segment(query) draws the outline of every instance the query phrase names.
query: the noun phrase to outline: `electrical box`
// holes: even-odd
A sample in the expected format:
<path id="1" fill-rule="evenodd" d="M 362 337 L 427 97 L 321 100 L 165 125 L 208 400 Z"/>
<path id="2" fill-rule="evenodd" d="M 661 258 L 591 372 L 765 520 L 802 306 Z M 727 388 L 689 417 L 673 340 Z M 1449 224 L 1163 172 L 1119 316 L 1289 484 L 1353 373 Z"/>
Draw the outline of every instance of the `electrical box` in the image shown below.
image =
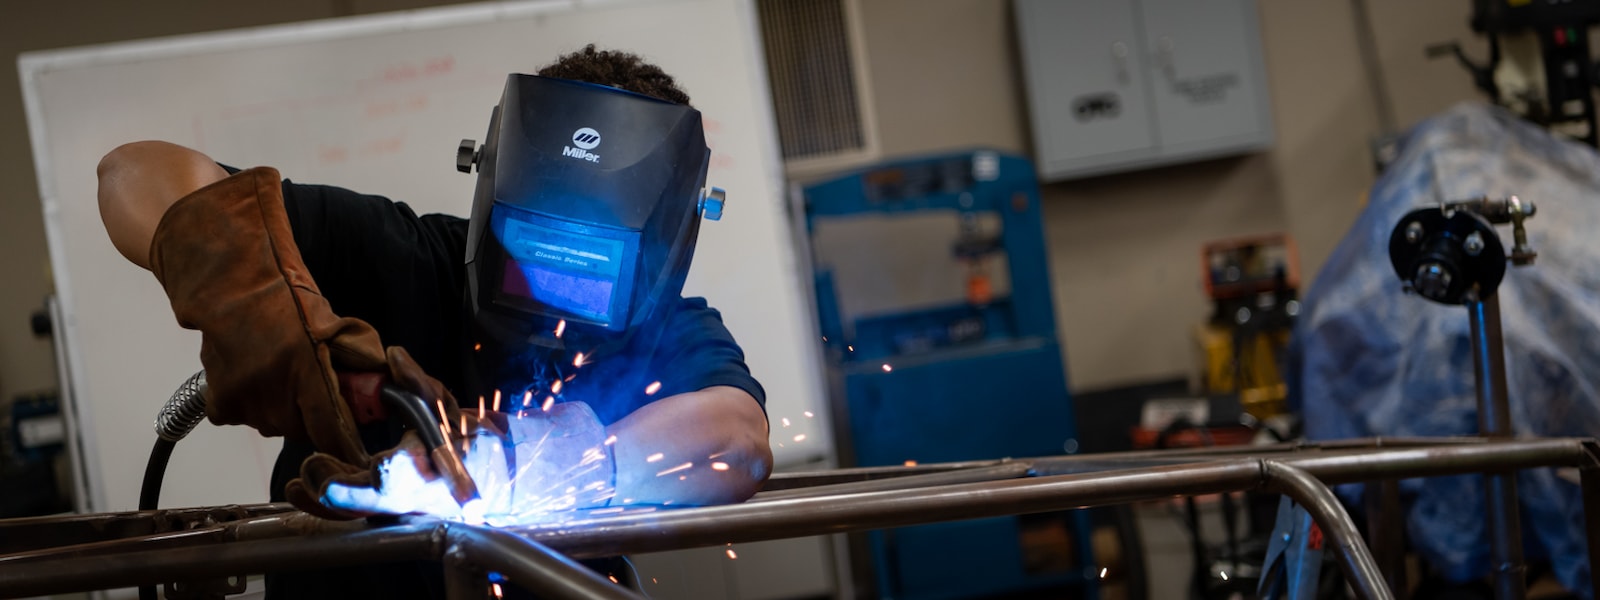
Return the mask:
<path id="1" fill-rule="evenodd" d="M 1016 0 L 1014 7 L 1030 109 L 1037 168 L 1041 180 L 1052 181 L 1263 150 L 1271 146 L 1273 135 L 1255 0 Z"/>

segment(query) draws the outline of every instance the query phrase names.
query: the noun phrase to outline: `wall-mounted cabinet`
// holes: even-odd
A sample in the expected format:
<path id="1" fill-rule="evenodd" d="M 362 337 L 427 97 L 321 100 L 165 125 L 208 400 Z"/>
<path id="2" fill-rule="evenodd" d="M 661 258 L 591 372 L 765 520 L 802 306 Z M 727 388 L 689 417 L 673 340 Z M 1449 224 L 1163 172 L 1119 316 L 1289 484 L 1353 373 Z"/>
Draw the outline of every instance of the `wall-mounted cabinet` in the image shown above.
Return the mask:
<path id="1" fill-rule="evenodd" d="M 1273 135 L 1255 0 L 1015 0 L 1015 14 L 1030 108 L 1036 163 L 1042 180 L 1052 181 L 1261 150 L 1270 147 Z"/>

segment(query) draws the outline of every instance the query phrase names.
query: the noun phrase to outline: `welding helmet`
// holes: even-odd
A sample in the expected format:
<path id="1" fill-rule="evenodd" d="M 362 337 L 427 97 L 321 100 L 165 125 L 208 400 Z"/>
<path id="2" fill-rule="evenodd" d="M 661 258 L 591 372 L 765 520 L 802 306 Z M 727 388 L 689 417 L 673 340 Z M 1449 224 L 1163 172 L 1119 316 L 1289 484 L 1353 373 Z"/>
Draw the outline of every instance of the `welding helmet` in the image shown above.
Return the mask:
<path id="1" fill-rule="evenodd" d="M 663 307 L 679 298 L 693 253 L 703 209 L 712 219 L 720 218 L 721 192 L 705 193 L 709 156 L 699 112 L 691 107 L 602 85 L 514 73 L 507 78 L 500 104 L 493 110 L 485 144 L 464 140 L 458 151 L 458 169 L 468 173 L 475 164 L 478 174 L 466 245 L 468 305 L 478 341 L 512 349 L 532 344 L 560 348 L 581 337 L 585 352 L 602 343 L 624 340 Z"/>

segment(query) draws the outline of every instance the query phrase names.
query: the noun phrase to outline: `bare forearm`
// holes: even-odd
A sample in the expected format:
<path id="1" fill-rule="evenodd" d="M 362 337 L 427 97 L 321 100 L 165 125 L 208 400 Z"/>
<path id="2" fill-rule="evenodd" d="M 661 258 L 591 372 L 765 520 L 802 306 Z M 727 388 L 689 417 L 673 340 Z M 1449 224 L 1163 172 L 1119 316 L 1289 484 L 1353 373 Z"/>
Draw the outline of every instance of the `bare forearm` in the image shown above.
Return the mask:
<path id="1" fill-rule="evenodd" d="M 715 387 L 663 399 L 638 410 L 607 429 L 616 438 L 617 496 L 613 504 L 631 503 L 636 504 L 709 505 L 743 501 L 755 493 L 770 473 L 772 458 L 767 439 L 768 432 L 765 416 L 758 404 L 744 391 L 730 387 Z"/>
<path id="2" fill-rule="evenodd" d="M 226 177 L 227 173 L 211 159 L 198 151 L 166 142 L 143 141 L 123 145 L 113 150 L 102 159 L 97 168 L 99 209 L 109 237 L 119 252 L 139 266 L 149 269 L 149 248 L 156 228 L 165 212 L 173 203 L 196 190 Z"/>

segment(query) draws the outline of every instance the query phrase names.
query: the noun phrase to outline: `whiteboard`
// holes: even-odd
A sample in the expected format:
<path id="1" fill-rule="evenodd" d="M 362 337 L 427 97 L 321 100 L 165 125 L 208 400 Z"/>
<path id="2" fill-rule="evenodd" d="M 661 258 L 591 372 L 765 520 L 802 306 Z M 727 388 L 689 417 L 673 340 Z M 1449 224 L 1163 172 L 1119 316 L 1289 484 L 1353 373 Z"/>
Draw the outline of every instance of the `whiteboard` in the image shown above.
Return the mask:
<path id="1" fill-rule="evenodd" d="M 56 284 L 61 303 L 91 511 L 134 509 L 142 472 L 154 435 L 150 424 L 160 405 L 198 367 L 199 334 L 177 327 L 163 292 L 150 274 L 125 260 L 111 246 L 97 212 L 95 166 L 102 155 L 123 142 L 159 138 L 192 147 L 233 166 L 270 165 L 295 181 L 338 185 L 407 202 L 420 213 L 467 214 L 476 177 L 455 172 L 454 152 L 461 138 L 481 139 L 508 72 L 529 72 L 586 43 L 637 52 L 675 76 L 703 114 L 712 157 L 708 182 L 729 191 L 726 217 L 704 225 L 684 294 L 707 296 L 746 351 L 749 366 L 768 392 L 774 451 L 780 466 L 832 456 L 817 355 L 786 218 L 781 171 L 753 5 L 749 0 L 572 1 L 487 3 L 25 54 L 19 62 Z M 246 428 L 203 425 L 179 445 L 168 471 L 163 507 L 263 501 L 279 444 Z"/>

